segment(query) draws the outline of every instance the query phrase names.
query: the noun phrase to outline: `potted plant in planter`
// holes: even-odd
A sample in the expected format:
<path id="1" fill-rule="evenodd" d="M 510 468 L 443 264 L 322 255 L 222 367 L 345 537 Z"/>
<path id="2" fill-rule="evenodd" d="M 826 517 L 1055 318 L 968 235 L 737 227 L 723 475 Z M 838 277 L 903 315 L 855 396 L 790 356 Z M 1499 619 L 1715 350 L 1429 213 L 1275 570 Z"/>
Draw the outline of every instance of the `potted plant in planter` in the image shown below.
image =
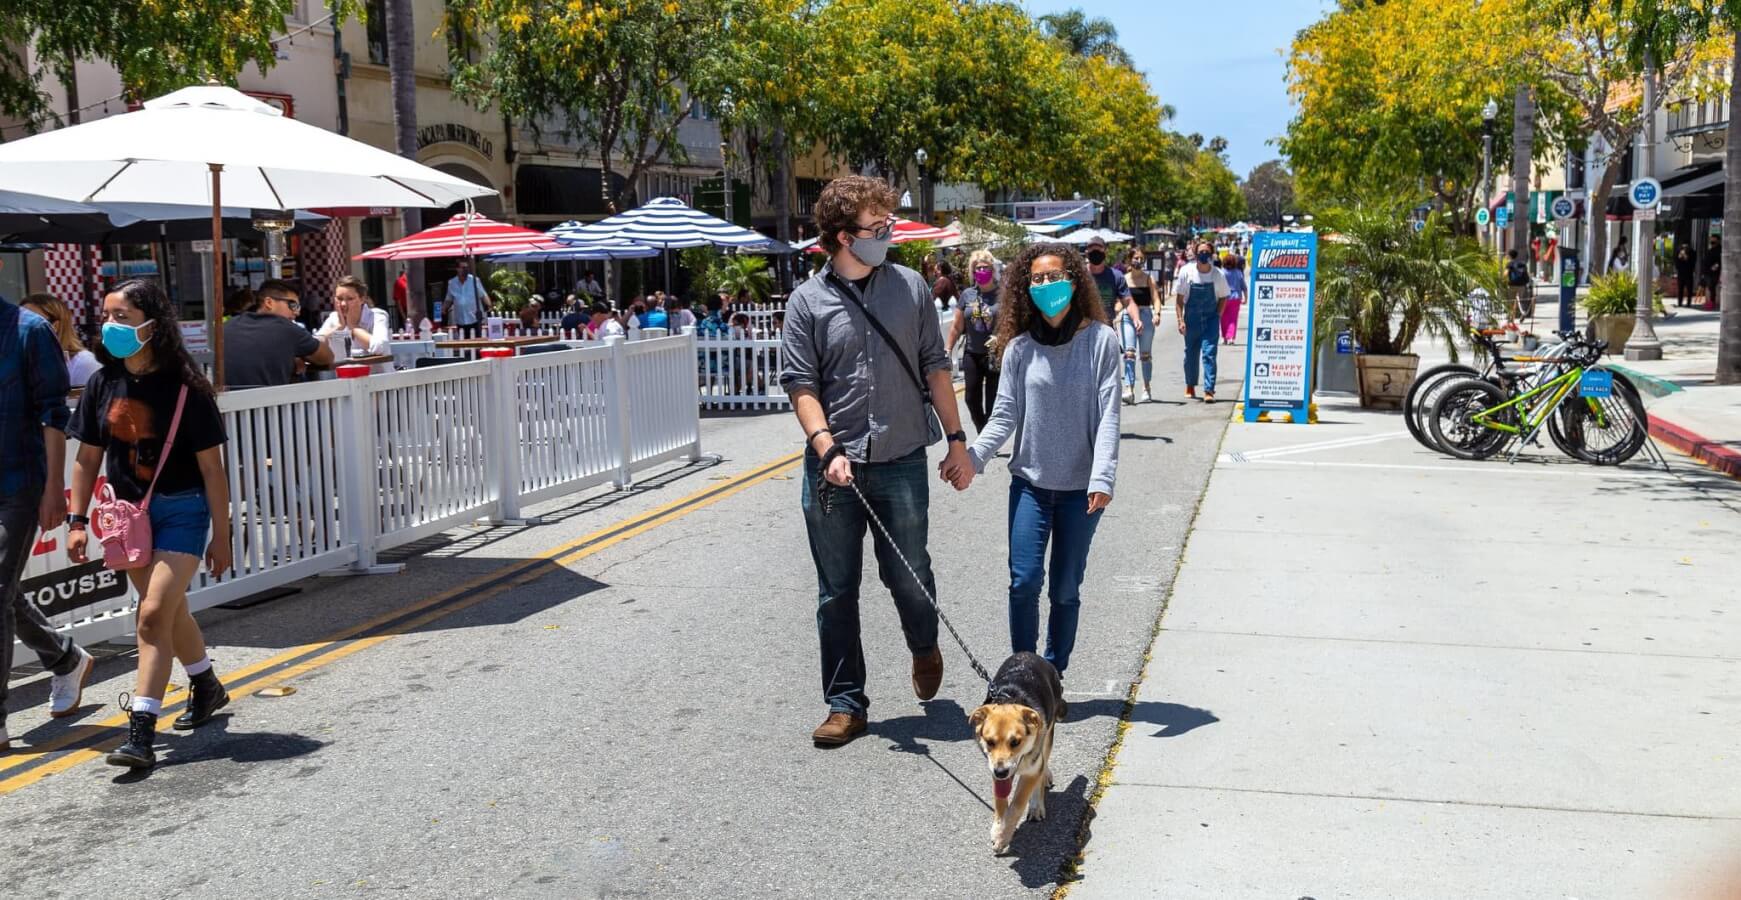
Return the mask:
<path id="1" fill-rule="evenodd" d="M 1320 249 L 1317 319 L 1321 341 L 1331 320 L 1345 318 L 1358 350 L 1355 357 L 1361 406 L 1399 408 L 1418 368 L 1419 357 L 1411 352 L 1415 339 L 1423 334 L 1444 341 L 1454 361 L 1457 357 L 1456 338 L 1464 333 L 1469 316 L 1468 297 L 1478 288 L 1497 298 L 1506 291 L 1499 268 L 1475 241 L 1455 235 L 1435 212 L 1418 231 L 1407 216 L 1407 205 L 1359 203 L 1351 207 L 1329 211 L 1317 218 L 1322 230 L 1333 234 Z"/>
<path id="2" fill-rule="evenodd" d="M 526 313 L 532 302 L 535 281 L 531 273 L 519 268 L 498 267 L 489 272 L 486 281 L 492 303 L 499 315 L 512 314 L 519 317 L 521 326 L 530 328 L 536 325 L 536 318 L 527 323 L 528 314 L 535 317 L 536 313 Z"/>
<path id="3" fill-rule="evenodd" d="M 1615 272 L 1591 278 L 1588 294 L 1582 301 L 1596 339 L 1608 342 L 1608 352 L 1617 355 L 1622 353 L 1635 327 L 1638 284 L 1635 275 L 1629 272 Z"/>
<path id="4" fill-rule="evenodd" d="M 724 256 L 712 271 L 712 278 L 717 290 L 728 291 L 734 296 L 746 291 L 751 302 L 766 302 L 772 289 L 772 280 L 765 257 L 743 254 Z"/>

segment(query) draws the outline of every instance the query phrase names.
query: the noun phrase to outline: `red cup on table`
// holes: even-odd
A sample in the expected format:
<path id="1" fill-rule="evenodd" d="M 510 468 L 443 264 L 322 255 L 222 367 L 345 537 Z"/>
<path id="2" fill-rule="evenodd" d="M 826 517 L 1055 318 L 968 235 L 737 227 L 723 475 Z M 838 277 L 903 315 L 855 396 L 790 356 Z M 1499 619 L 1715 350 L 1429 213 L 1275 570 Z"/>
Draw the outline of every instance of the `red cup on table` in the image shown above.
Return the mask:
<path id="1" fill-rule="evenodd" d="M 514 349 L 507 347 L 490 347 L 479 350 L 479 357 L 483 359 L 506 358 L 510 358 L 514 356 Z"/>
<path id="2" fill-rule="evenodd" d="M 370 372 L 370 366 L 363 364 L 341 364 L 336 369 L 336 377 L 341 379 L 369 377 Z"/>

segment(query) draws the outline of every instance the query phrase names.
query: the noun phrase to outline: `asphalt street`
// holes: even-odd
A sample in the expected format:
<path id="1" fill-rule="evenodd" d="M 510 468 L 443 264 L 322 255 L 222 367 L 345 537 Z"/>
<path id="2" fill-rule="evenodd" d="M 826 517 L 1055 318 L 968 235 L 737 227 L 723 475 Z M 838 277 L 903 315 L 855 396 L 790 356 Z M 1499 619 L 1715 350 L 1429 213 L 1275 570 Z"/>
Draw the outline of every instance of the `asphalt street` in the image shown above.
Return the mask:
<path id="1" fill-rule="evenodd" d="M 945 640 L 946 678 L 937 699 L 923 704 L 911 697 L 908 657 L 888 595 L 867 576 L 863 623 L 873 698 L 871 733 L 842 750 L 816 750 L 807 737 L 825 713 L 817 680 L 814 577 L 797 502 L 797 428 L 787 413 L 707 418 L 703 449 L 719 458 L 657 473 L 631 493 L 589 493 L 532 508 L 542 525 L 461 529 L 411 548 L 403 575 L 310 579 L 297 594 L 249 608 L 201 614 L 221 673 L 254 670 L 249 689 L 290 687 L 244 696 L 207 729 L 160 738 L 160 767 L 142 780 L 103 765 L 87 747 L 116 743 L 114 695 L 132 685 L 130 653 L 103 662 L 80 717 L 50 723 L 40 676 L 14 689 L 14 754 L 0 758 L 0 850 L 8 892 L 30 897 L 320 897 L 382 892 L 419 897 L 1029 897 L 1050 894 L 1079 846 L 1088 807 L 1152 636 L 1233 405 L 1181 401 L 1180 340 L 1167 321 L 1157 348 L 1157 402 L 1126 410 L 1117 495 L 1100 527 L 1089 566 L 1078 646 L 1066 686 L 1073 710 L 1058 739 L 1048 820 L 1024 826 L 1006 858 L 989 853 L 990 779 L 965 719 L 984 693 L 959 650 Z M 993 669 L 1009 649 L 1005 609 L 1007 472 L 998 463 L 965 494 L 934 486 L 930 543 L 943 605 L 974 651 Z M 1202 726 L 1206 711 L 1163 703 L 1138 707 L 1140 734 Z M 1223 347 L 1222 398 L 1238 396 L 1239 351 Z"/>

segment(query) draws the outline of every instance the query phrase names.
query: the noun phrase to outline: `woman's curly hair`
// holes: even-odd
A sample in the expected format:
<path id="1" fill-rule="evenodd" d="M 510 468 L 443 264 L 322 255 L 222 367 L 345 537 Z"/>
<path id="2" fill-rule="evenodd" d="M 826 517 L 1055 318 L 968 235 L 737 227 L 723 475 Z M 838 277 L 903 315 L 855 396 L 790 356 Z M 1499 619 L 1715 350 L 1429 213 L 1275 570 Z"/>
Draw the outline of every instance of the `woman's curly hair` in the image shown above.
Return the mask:
<path id="1" fill-rule="evenodd" d="M 1027 332 L 1033 319 L 1041 316 L 1029 294 L 1030 269 L 1034 260 L 1042 256 L 1057 256 L 1063 261 L 1065 272 L 1074 284 L 1071 307 L 1079 312 L 1083 322 L 1108 322 L 1108 316 L 1083 256 L 1073 246 L 1063 243 L 1047 242 L 1028 245 L 1005 265 L 998 314 L 997 347 L 1007 348 L 1015 337 Z"/>

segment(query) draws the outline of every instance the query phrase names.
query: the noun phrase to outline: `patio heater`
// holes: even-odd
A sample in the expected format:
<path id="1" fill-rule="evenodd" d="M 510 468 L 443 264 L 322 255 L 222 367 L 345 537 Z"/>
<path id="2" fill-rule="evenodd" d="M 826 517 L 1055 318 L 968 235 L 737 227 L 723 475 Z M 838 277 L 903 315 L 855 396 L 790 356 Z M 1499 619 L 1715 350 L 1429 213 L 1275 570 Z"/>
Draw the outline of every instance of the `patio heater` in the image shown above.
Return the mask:
<path id="1" fill-rule="evenodd" d="M 281 261 L 285 254 L 285 235 L 295 224 L 293 212 L 284 210 L 255 209 L 251 211 L 251 226 L 265 235 L 265 255 L 267 259 L 269 277 L 276 279 L 281 277 Z"/>

